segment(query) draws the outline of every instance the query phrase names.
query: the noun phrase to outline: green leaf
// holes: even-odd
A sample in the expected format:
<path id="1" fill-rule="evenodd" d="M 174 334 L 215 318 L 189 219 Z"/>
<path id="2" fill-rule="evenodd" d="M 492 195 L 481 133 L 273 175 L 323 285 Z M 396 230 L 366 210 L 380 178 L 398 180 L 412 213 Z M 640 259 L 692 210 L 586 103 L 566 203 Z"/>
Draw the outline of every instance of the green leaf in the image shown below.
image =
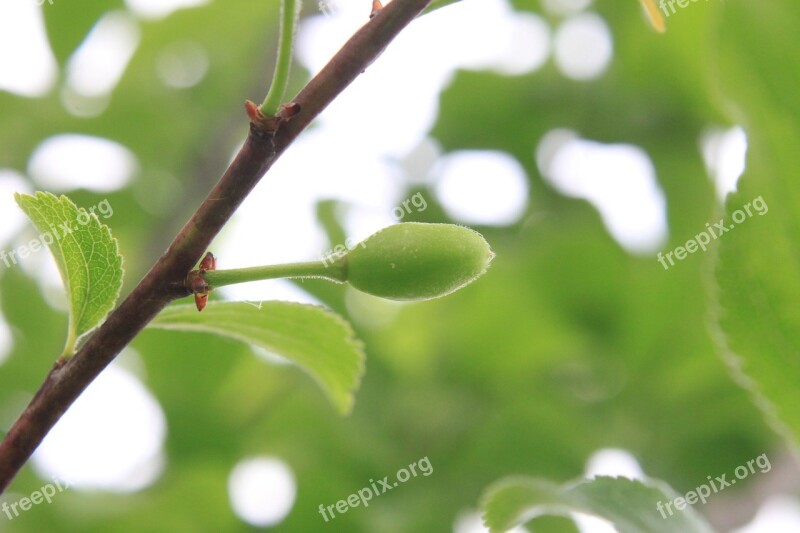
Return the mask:
<path id="1" fill-rule="evenodd" d="M 180 305 L 168 307 L 151 323 L 150 327 L 174 330 L 207 332 L 229 337 L 263 348 L 296 364 L 317 382 L 340 413 L 347 414 L 351 411 L 354 399 L 353 395 L 359 384 L 364 368 L 364 355 L 362 343 L 356 338 L 350 324 L 338 315 L 321 307 L 289 302 L 270 301 L 262 303 L 258 306 L 237 302 L 210 303 L 202 313 L 198 313 L 194 305 Z"/>
<path id="2" fill-rule="evenodd" d="M 482 501 L 485 522 L 492 532 L 505 531 L 541 515 L 561 515 L 571 512 L 591 514 L 609 520 L 620 533 L 634 533 L 711 532 L 710 528 L 689 504 L 680 512 L 672 505 L 673 512 L 670 516 L 665 505 L 676 497 L 673 491 L 661 482 L 650 481 L 649 484 L 621 477 L 597 477 L 590 480 L 583 480 L 560 487 L 548 481 L 526 477 L 510 477 L 502 480 L 489 487 L 484 494 Z M 663 504 L 663 513 L 658 510 L 659 501 Z"/>
<path id="3" fill-rule="evenodd" d="M 70 199 L 63 195 L 59 198 L 49 193 L 38 192 L 33 196 L 16 194 L 15 199 L 40 233 L 40 242 L 48 244 L 66 288 L 69 305 L 69 329 L 63 357 L 72 356 L 77 341 L 100 323 L 113 308 L 121 290 L 123 273 L 122 258 L 118 250 L 118 243 L 107 226 L 100 222 L 96 215 L 76 206 Z"/>
<path id="4" fill-rule="evenodd" d="M 423 11 L 422 15 L 425 15 L 446 6 L 447 6 L 458 2 L 462 0 L 433 0 L 427 8 Z"/>
<path id="5" fill-rule="evenodd" d="M 73 9 L 66 3 L 53 0 L 44 2 L 40 0 L 36 3 L 42 6 L 41 10 L 47 30 L 47 36 L 52 50 L 61 65 L 66 64 L 69 57 L 80 45 L 103 14 L 113 9 L 124 8 L 123 2 L 116 0 L 87 0 L 81 3 L 81 9 Z"/>
<path id="6" fill-rule="evenodd" d="M 739 183 L 739 192 L 727 198 L 727 225 L 735 212 L 758 198 L 770 208 L 760 216 L 747 217 L 731 231 L 720 237 L 720 257 L 717 275 L 720 291 L 720 323 L 726 335 L 726 353 L 732 367 L 746 376 L 738 381 L 754 392 L 762 407 L 770 420 L 778 418 L 795 443 L 800 442 L 800 411 L 797 400 L 797 390 L 800 379 L 800 315 L 797 304 L 800 294 L 800 260 L 798 256 L 798 236 L 800 232 L 800 182 L 794 178 L 800 159 L 797 147 L 800 143 L 800 104 L 795 96 L 800 69 L 797 61 L 787 61 L 785 43 L 800 20 L 800 6 L 794 3 L 765 5 L 763 10 L 745 4 L 726 6 L 719 25 L 721 33 L 718 63 L 721 74 L 719 86 L 733 118 L 742 125 L 748 136 L 747 168 Z M 743 76 L 750 77 L 745 84 Z"/>

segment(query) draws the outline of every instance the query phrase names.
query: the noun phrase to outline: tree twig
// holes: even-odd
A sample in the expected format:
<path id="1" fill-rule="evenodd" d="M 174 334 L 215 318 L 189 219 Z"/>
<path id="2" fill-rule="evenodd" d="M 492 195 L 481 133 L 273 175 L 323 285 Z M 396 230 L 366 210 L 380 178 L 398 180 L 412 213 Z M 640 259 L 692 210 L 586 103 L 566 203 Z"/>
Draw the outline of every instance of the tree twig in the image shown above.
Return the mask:
<path id="1" fill-rule="evenodd" d="M 376 59 L 397 34 L 427 6 L 430 0 L 394 0 L 355 33 L 336 55 L 300 92 L 289 107 L 283 108 L 273 122 L 252 121 L 248 137 L 233 162 L 165 252 L 123 302 L 109 316 L 72 358 L 57 361 L 37 392 L 0 444 L 0 494 L 4 491 L 50 430 L 74 401 L 96 377 L 170 301 L 191 294 L 185 285 L 187 275 L 201 257 L 213 239 L 274 162 L 321 111 Z"/>

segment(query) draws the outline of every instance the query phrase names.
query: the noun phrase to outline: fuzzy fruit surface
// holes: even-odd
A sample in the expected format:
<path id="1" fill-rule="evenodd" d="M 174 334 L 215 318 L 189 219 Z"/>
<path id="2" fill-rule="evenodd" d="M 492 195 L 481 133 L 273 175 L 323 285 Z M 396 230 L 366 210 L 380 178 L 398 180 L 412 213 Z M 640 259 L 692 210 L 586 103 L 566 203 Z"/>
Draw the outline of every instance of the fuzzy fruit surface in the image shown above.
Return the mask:
<path id="1" fill-rule="evenodd" d="M 402 223 L 385 228 L 369 237 L 358 246 L 348 252 L 346 259 L 346 280 L 356 289 L 383 298 L 399 300 L 424 300 L 444 296 L 468 284 L 482 274 L 488 267 L 494 255 L 485 239 L 478 233 L 468 228 L 450 224 Z"/>

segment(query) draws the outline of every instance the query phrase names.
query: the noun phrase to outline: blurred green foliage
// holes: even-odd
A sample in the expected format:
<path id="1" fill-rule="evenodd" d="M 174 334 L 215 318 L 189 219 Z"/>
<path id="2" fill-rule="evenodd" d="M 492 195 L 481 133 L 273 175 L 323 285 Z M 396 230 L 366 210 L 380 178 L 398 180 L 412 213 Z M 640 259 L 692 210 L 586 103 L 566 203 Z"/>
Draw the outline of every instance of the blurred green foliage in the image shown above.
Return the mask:
<path id="1" fill-rule="evenodd" d="M 351 417 L 339 418 L 312 382 L 295 368 L 267 365 L 243 345 L 208 335 L 147 331 L 132 344 L 147 364 L 147 385 L 162 405 L 168 420 L 167 469 L 155 485 L 132 496 L 68 491 L 11 523 L 0 519 L 0 531 L 249 531 L 228 504 L 227 475 L 239 459 L 256 453 L 285 458 L 298 477 L 297 501 L 278 531 L 379 532 L 449 531 L 458 512 L 475 507 L 485 486 L 507 474 L 527 474 L 560 483 L 582 476 L 587 458 L 599 448 L 618 447 L 632 451 L 648 475 L 666 480 L 679 494 L 760 454 L 778 452 L 786 445 L 753 402 L 754 393 L 737 385 L 716 319 L 721 316 L 732 347 L 794 437 L 800 427 L 795 391 L 799 381 L 797 221 L 798 65 L 791 55 L 800 9 L 791 3 L 701 2 L 667 20 L 668 32 L 662 36 L 649 29 L 636 2 L 599 2 L 593 7 L 611 26 L 616 49 L 611 69 L 597 81 L 580 83 L 563 78 L 551 63 L 531 75 L 507 76 L 485 72 L 460 72 L 441 96 L 441 111 L 431 135 L 447 150 L 497 148 L 515 156 L 530 176 L 530 212 L 514 227 L 477 227 L 498 254 L 487 276 L 448 298 L 404 307 L 396 321 L 380 329 L 357 328 L 367 347 L 367 368 Z M 274 52 L 277 3 L 225 0 L 142 24 L 142 42 L 103 115 L 79 120 L 65 113 L 56 94 L 32 100 L 0 92 L 0 167 L 24 170 L 30 153 L 43 138 L 69 130 L 114 139 L 134 151 L 142 167 L 132 186 L 107 196 L 115 210 L 112 227 L 126 261 L 126 293 L 164 249 L 226 165 L 228 156 L 246 130 L 241 101 L 262 97 Z M 670 250 L 722 215 L 696 144 L 705 127 L 739 123 L 749 133 L 748 168 L 730 210 L 761 194 L 770 206 L 769 215 L 722 239 L 722 253 L 697 254 L 666 272 L 654 258 L 630 256 L 607 234 L 597 212 L 587 202 L 562 197 L 543 181 L 532 153 L 549 130 L 567 126 L 596 141 L 638 144 L 651 156 L 669 206 Z M 1 272 L 0 305 L 14 332 L 14 353 L 0 369 L 0 411 L 5 429 L 38 387 L 62 347 L 67 317 L 48 307 L 35 282 L 18 268 Z M 210 70 L 203 83 L 183 92 L 164 89 L 152 67 L 159 50 L 177 38 L 197 40 L 210 52 Z M 54 52 L 62 65 L 100 14 L 122 2 L 94 0 L 78 8 L 61 1 L 43 10 Z M 316 510 L 426 455 L 435 472 L 325 524 Z M 304 286 L 346 317 L 343 288 L 308 282 Z M 28 495 L 44 483 L 27 467 L 11 488 Z M 432 199 L 431 208 L 411 218 L 427 222 L 450 222 Z M 79 206 L 96 203 L 95 195 L 82 191 L 69 195 Z M 515 8 L 541 13 L 539 1 L 515 0 Z M 566 522 L 545 518 L 541 530 L 561 531 Z M 747 490 L 744 482 L 718 496 L 721 501 Z M 294 68 L 295 88 L 306 74 Z"/>

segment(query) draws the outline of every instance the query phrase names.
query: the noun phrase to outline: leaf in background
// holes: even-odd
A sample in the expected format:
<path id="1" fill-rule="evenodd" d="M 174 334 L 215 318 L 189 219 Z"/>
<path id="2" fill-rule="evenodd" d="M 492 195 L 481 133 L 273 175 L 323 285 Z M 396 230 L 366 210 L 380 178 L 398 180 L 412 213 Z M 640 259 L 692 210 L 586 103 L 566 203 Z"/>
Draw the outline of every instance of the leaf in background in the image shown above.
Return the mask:
<path id="1" fill-rule="evenodd" d="M 117 240 L 113 237 L 109 228 L 100 222 L 96 215 L 76 206 L 70 199 L 63 195 L 59 198 L 50 193 L 38 192 L 33 196 L 16 194 L 15 199 L 40 233 L 40 241 L 48 244 L 66 288 L 69 305 L 69 326 L 68 337 L 63 356 L 70 357 L 79 338 L 97 326 L 114 307 L 122 286 L 122 257 L 119 253 Z"/>
<path id="2" fill-rule="evenodd" d="M 355 336 L 350 324 L 339 316 L 321 307 L 289 302 L 268 301 L 257 307 L 250 304 L 237 302 L 222 302 L 210 304 L 201 314 L 197 312 L 194 305 L 178 305 L 167 308 L 151 323 L 149 327 L 174 330 L 207 332 L 229 337 L 263 348 L 294 363 L 310 375 L 320 386 L 340 413 L 347 414 L 351 411 L 354 399 L 353 395 L 359 384 L 364 366 L 364 354 L 362 344 Z"/>
<path id="3" fill-rule="evenodd" d="M 123 2 L 116 0 L 83 0 L 80 10 L 67 3 L 54 1 L 45 3 L 39 2 L 46 27 L 48 40 L 52 49 L 60 64 L 64 65 L 70 56 L 80 45 L 103 14 L 110 10 L 124 8 Z"/>
<path id="4" fill-rule="evenodd" d="M 462 0 L 433 0 L 424 11 L 421 15 L 424 15 L 430 13 L 448 5 L 456 3 Z"/>
<path id="5" fill-rule="evenodd" d="M 797 179 L 797 170 L 800 166 L 800 104 L 796 96 L 800 67 L 797 61 L 787 61 L 786 50 L 800 21 L 800 7 L 796 3 L 755 5 L 731 3 L 723 11 L 720 23 L 719 70 L 719 98 L 733 119 L 742 125 L 748 136 L 747 168 L 738 185 L 739 192 L 727 198 L 728 221 L 736 210 L 760 197 L 769 210 L 747 218 L 720 239 L 720 258 L 717 273 L 721 300 L 720 318 L 729 349 L 736 355 L 732 365 L 748 377 L 741 381 L 768 399 L 774 409 L 766 408 L 769 419 L 776 416 L 787 426 L 795 443 L 800 442 L 800 411 L 796 392 L 800 383 L 800 315 L 797 303 L 800 298 L 800 258 L 797 253 L 800 240 L 800 183 Z"/>
<path id="6" fill-rule="evenodd" d="M 673 491 L 663 483 L 651 481 L 652 485 L 647 485 L 639 481 L 620 477 L 615 478 L 602 476 L 560 487 L 548 481 L 527 477 L 514 477 L 503 479 L 489 487 L 482 498 L 482 506 L 485 522 L 492 532 L 505 531 L 541 515 L 575 512 L 591 514 L 609 520 L 620 533 L 634 533 L 711 532 L 710 526 L 689 506 L 671 515 L 664 510 L 665 519 L 657 509 L 657 504 L 669 502 L 675 498 Z"/>

